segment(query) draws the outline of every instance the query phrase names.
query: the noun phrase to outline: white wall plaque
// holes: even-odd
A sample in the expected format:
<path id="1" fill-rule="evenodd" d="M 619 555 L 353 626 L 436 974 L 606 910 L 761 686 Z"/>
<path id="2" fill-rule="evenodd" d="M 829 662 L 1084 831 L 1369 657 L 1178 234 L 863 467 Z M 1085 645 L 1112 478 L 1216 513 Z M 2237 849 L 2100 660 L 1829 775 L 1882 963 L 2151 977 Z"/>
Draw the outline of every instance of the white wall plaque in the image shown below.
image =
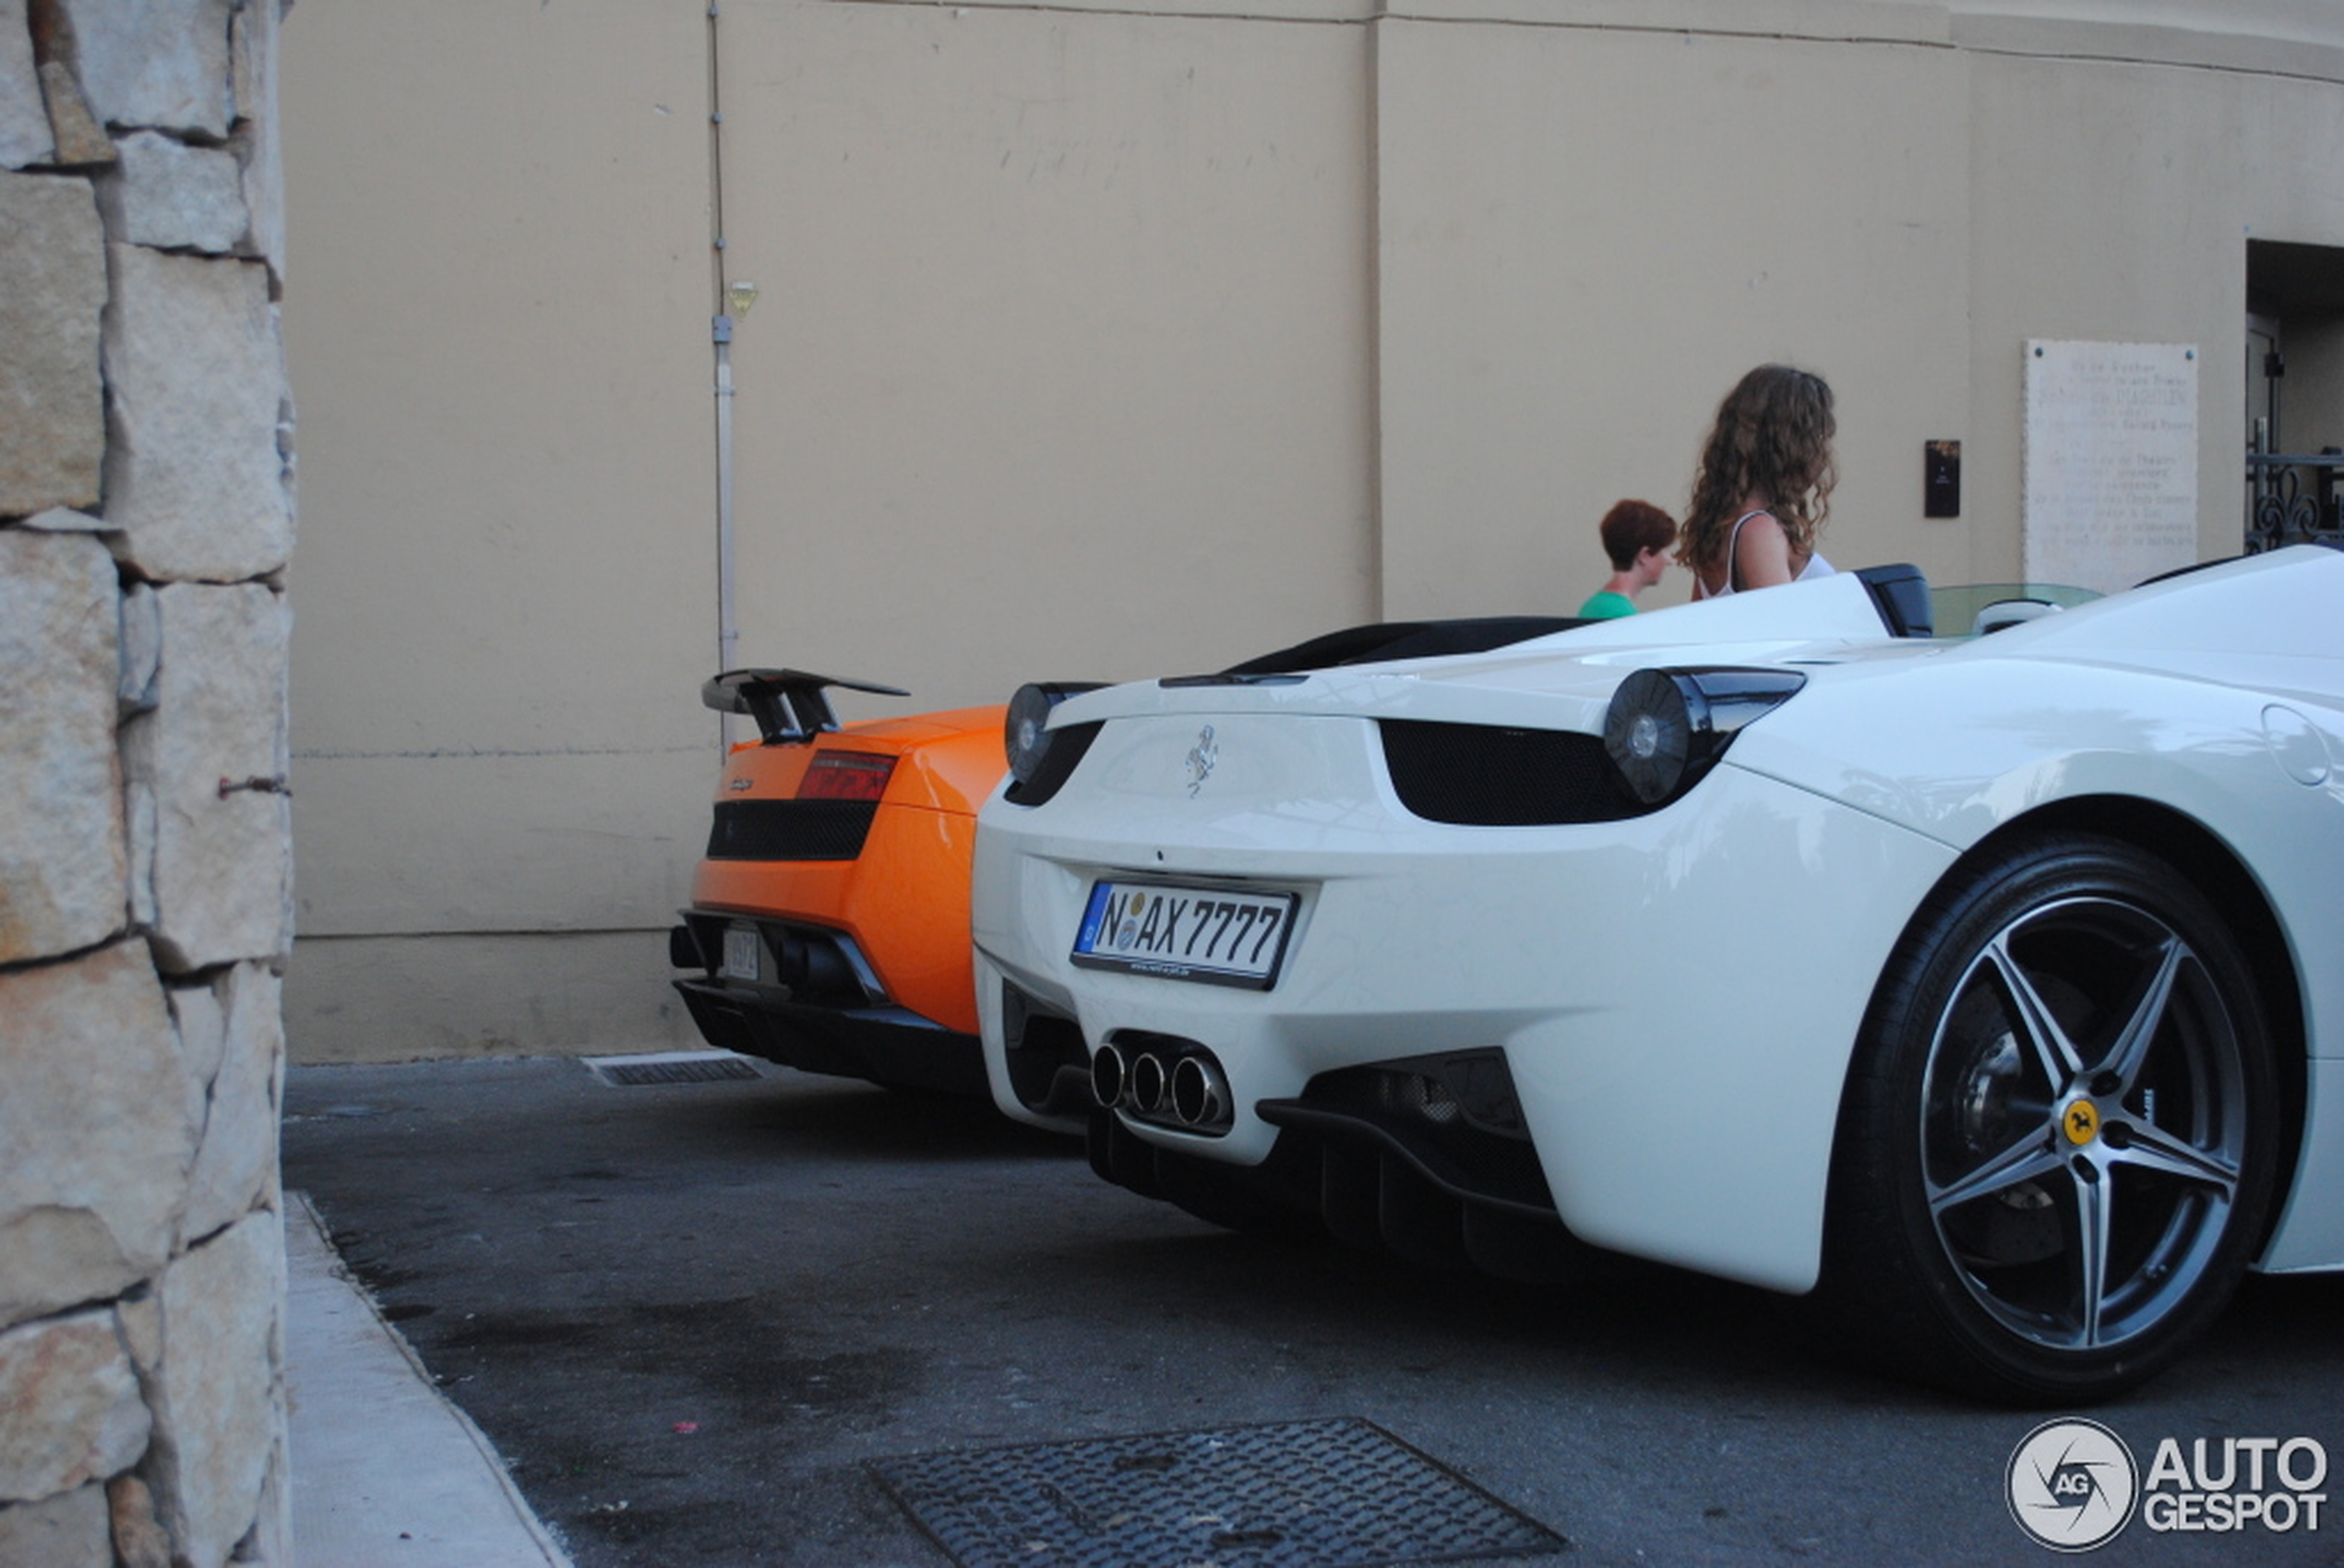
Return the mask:
<path id="1" fill-rule="evenodd" d="M 2195 345 L 2040 341 L 2027 343 L 2023 509 L 2024 572 L 2027 580 L 2112 591 L 2198 560 L 2198 362 Z"/>

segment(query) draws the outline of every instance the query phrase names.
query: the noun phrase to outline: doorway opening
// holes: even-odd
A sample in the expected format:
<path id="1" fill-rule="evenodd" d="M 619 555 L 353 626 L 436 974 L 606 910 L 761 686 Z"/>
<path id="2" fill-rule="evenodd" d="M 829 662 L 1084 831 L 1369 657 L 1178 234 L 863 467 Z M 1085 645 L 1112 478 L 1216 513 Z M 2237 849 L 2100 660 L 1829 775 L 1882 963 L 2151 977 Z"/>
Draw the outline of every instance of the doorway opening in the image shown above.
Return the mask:
<path id="1" fill-rule="evenodd" d="M 2244 437 L 2245 461 L 2244 550 L 2251 554 L 2310 540 L 2344 540 L 2344 248 L 2250 239 L 2247 247 Z"/>

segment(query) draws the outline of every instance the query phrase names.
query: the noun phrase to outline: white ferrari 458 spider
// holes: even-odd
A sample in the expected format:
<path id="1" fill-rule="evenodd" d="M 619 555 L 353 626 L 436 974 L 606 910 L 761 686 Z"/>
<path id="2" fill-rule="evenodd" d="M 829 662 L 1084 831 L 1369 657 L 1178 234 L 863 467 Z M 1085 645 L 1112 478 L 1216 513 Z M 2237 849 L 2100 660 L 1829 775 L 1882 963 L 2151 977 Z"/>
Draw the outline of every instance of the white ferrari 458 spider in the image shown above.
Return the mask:
<path id="1" fill-rule="evenodd" d="M 2195 570 L 2085 604 L 2019 589 L 1950 614 L 1910 568 L 1878 569 L 1603 623 L 1471 656 L 1021 693 L 1010 714 L 1012 775 L 981 810 L 972 899 L 979 1011 L 991 1092 L 1011 1117 L 1087 1130 L 1093 1166 L 1108 1179 L 1239 1228 L 1316 1228 L 1423 1261 L 1544 1278 L 1614 1251 L 1829 1300 L 1868 1344 L 1918 1375 L 2031 1403 L 2100 1398 L 2150 1376 L 2209 1324 L 2243 1273 L 2344 1267 L 2344 553 L 2306 545 Z"/>

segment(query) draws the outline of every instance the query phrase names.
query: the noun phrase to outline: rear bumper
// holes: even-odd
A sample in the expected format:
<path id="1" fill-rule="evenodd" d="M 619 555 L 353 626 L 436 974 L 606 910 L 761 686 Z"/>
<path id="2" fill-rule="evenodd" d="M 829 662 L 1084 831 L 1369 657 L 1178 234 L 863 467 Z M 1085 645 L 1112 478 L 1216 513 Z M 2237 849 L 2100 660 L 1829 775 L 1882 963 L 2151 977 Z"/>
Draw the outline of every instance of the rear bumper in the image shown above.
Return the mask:
<path id="1" fill-rule="evenodd" d="M 713 1047 L 762 1059 L 809 1072 L 855 1078 L 884 1085 L 981 1096 L 987 1092 L 979 1038 L 952 1031 L 900 1007 L 845 1009 L 791 1001 L 767 989 L 706 978 L 673 980 L 704 1038 Z"/>
<path id="2" fill-rule="evenodd" d="M 1207 806 L 1184 799 L 1178 758 L 1199 733 L 1190 718 L 1110 722 L 1082 763 L 1108 782 L 1031 808 L 989 805 L 973 869 L 976 990 L 996 1103 L 1011 1118 L 1041 1123 L 1051 1082 L 1021 1059 L 1037 1053 L 1054 1076 L 1137 1035 L 1211 1053 L 1226 1083 L 1230 1125 L 1208 1134 L 1116 1113 L 1130 1139 L 1200 1165 L 1259 1167 L 1298 1132 L 1345 1159 L 1372 1143 L 1374 1169 L 1412 1152 L 1310 1115 L 1312 1086 L 1324 1077 L 1431 1055 L 1502 1051 L 1552 1213 L 1572 1236 L 1597 1247 L 1795 1293 L 1812 1287 L 1819 1264 L 1830 1157 L 1850 1054 L 1872 986 L 1907 919 L 1955 858 L 1948 846 L 1831 799 L 1727 762 L 1673 807 L 1623 821 L 1497 828 L 1439 824 L 1410 816 L 1395 800 L 1372 724 L 1214 717 L 1221 794 Z M 1093 888 L 1103 879 L 1145 875 L 1180 886 L 1296 892 L 1300 902 L 1275 984 L 1259 991 L 1079 965 L 1070 956 Z M 1017 1014 L 1068 1020 L 1035 1053 Z M 1811 980 L 1820 953 L 1851 984 Z M 1163 808 L 1123 780 L 1158 780 Z M 1688 983 L 1683 954 L 1708 965 Z"/>
<path id="3" fill-rule="evenodd" d="M 811 1072 L 856 1078 L 883 1085 L 983 1096 L 988 1092 L 980 1040 L 975 1034 L 953 1029 L 891 999 L 854 938 L 843 931 L 771 917 L 693 907 L 670 933 L 670 961 L 691 973 L 672 981 L 710 1045 Z M 754 929 L 757 978 L 722 972 L 728 933 Z"/>

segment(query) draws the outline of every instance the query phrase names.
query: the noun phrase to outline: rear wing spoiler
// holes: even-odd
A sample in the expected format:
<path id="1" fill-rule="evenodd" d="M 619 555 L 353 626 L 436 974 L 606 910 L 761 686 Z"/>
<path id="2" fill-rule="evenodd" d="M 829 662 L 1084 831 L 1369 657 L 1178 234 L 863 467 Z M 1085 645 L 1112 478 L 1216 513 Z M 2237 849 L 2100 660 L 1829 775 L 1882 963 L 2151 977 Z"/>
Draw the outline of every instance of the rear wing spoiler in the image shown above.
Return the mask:
<path id="1" fill-rule="evenodd" d="M 802 743 L 821 733 L 840 728 L 824 689 L 834 687 L 897 698 L 910 695 L 906 690 L 884 685 L 787 669 L 750 668 L 722 673 L 704 682 L 700 689 L 703 705 L 720 712 L 747 714 L 755 719 L 765 745 Z"/>

